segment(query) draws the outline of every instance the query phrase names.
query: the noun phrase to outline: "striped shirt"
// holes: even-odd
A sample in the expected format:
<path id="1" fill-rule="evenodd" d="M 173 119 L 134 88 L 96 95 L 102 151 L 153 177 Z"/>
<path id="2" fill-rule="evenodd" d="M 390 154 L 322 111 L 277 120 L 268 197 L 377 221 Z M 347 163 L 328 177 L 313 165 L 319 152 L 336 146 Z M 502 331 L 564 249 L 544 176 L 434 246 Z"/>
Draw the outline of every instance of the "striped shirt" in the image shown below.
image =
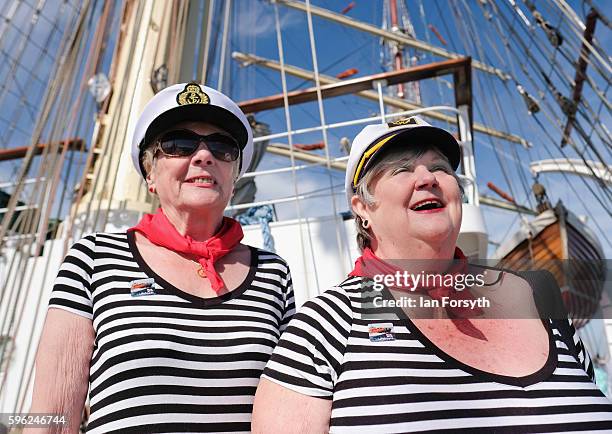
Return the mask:
<path id="1" fill-rule="evenodd" d="M 136 248 L 133 233 L 99 233 L 85 237 L 73 246 L 62 264 L 51 295 L 50 307 L 60 308 L 91 319 L 95 333 L 94 349 L 90 366 L 90 414 L 88 433 L 201 432 L 249 432 L 254 395 L 263 368 L 295 310 L 291 278 L 287 264 L 277 255 L 251 247 L 251 263 L 247 278 L 237 289 L 220 297 L 204 299 L 184 292 L 164 280 L 148 267 Z"/>
<path id="2" fill-rule="evenodd" d="M 393 324 L 388 339 L 379 339 L 371 334 L 372 320 L 363 319 L 362 278 L 351 278 L 305 304 L 289 324 L 264 371 L 263 377 L 284 387 L 306 395 L 332 400 L 330 427 L 331 433 L 478 432 L 511 432 L 612 431 L 612 404 L 594 384 L 590 359 L 571 326 L 577 352 L 573 355 L 551 320 L 544 321 L 549 333 L 549 357 L 543 368 L 531 375 L 517 378 L 489 373 L 470 367 L 451 357 L 432 344 L 405 315 L 384 322 Z M 520 348 L 520 337 L 513 344 Z"/>

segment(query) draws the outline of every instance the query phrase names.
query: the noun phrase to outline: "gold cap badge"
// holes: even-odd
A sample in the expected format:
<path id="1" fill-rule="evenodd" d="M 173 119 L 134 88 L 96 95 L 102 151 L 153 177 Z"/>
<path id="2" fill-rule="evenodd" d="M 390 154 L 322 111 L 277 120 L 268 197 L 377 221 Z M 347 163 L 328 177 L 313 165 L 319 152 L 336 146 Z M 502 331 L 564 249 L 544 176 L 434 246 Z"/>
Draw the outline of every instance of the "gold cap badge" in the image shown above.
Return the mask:
<path id="1" fill-rule="evenodd" d="M 202 91 L 200 87 L 197 83 L 188 83 L 185 87 L 185 89 L 178 94 L 176 100 L 179 105 L 202 104 L 209 104 L 210 100 L 207 94 Z"/>
<path id="2" fill-rule="evenodd" d="M 387 124 L 389 128 L 405 125 L 422 125 L 424 124 L 420 119 L 413 117 L 409 117 L 411 118 L 400 118 L 394 121 Z"/>

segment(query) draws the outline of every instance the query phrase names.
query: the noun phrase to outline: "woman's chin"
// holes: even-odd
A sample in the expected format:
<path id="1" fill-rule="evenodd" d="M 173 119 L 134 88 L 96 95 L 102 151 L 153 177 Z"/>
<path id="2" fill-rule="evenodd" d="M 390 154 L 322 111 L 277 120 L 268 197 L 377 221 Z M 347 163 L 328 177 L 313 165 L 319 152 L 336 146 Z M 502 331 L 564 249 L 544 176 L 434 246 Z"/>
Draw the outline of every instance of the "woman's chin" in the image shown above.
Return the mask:
<path id="1" fill-rule="evenodd" d="M 434 229 L 428 230 L 426 229 L 418 232 L 418 238 L 425 242 L 435 244 L 440 243 L 444 243 L 448 242 L 449 237 L 452 232 L 450 229 L 444 230 Z"/>
<path id="2" fill-rule="evenodd" d="M 411 233 L 407 234 L 407 238 L 417 238 L 424 241 L 436 243 L 437 242 L 447 242 L 454 232 L 454 226 L 449 219 L 441 219 L 431 218 L 414 225 L 414 221 L 411 222 Z"/>
<path id="3" fill-rule="evenodd" d="M 204 210 L 207 208 L 225 208 L 228 201 L 221 195 L 219 191 L 212 189 L 199 189 L 199 191 L 189 192 L 189 194 L 185 194 L 182 199 L 183 206 L 200 210 Z"/>

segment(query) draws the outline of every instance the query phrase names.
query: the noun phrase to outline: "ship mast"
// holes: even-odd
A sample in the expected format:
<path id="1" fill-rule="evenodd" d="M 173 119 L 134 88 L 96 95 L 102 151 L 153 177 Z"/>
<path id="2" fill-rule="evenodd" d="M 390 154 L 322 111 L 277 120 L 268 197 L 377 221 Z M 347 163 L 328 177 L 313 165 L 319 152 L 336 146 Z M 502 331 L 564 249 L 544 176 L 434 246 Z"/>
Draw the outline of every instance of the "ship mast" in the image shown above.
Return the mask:
<path id="1" fill-rule="evenodd" d="M 405 2 L 401 0 L 385 0 L 383 11 L 383 30 L 409 38 L 416 39 L 416 35 L 410 20 Z M 410 53 L 408 47 L 397 41 L 389 40 L 381 38 L 383 68 L 388 71 L 394 70 L 397 71 L 417 64 L 417 58 L 415 53 Z M 396 97 L 400 99 L 405 99 L 417 104 L 421 103 L 420 93 L 418 82 L 405 83 L 400 83 L 394 88 L 388 88 L 388 95 Z"/>
<path id="2" fill-rule="evenodd" d="M 71 239 L 93 231 L 118 230 L 134 225 L 143 213 L 152 211 L 157 205 L 156 198 L 149 194 L 140 176 L 132 167 L 131 152 L 132 133 L 138 117 L 145 105 L 155 93 L 172 83 L 191 80 L 202 81 L 206 73 L 205 65 L 210 42 L 210 33 L 202 27 L 208 25 L 213 2 L 194 0 L 182 2 L 126 2 L 123 9 L 121 30 L 110 74 L 112 92 L 105 109 L 98 113 L 91 142 L 92 154 L 88 161 L 88 166 L 78 187 L 67 230 Z M 196 35 L 195 39 L 185 35 Z"/>

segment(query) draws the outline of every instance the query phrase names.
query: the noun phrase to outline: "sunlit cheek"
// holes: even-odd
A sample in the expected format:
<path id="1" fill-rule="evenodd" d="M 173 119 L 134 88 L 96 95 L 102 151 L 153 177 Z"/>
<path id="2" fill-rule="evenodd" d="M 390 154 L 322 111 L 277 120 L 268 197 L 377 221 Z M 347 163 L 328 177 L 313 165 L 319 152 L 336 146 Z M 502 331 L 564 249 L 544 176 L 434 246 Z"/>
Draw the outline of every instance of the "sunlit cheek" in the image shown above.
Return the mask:
<path id="1" fill-rule="evenodd" d="M 412 176 L 404 176 L 398 175 L 390 189 L 390 195 L 392 195 L 394 202 L 399 206 L 403 207 L 409 204 L 413 195 L 415 182 Z"/>

